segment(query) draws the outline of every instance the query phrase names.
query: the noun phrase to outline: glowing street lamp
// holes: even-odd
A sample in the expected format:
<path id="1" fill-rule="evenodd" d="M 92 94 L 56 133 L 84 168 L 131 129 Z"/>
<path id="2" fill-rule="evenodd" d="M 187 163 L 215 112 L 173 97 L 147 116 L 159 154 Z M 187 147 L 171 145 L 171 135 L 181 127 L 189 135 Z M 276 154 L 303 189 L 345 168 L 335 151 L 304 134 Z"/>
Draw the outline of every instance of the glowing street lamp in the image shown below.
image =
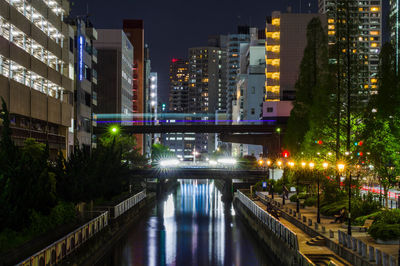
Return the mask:
<path id="1" fill-rule="evenodd" d="M 268 167 L 269 166 L 271 165 L 271 161 L 269 160 L 266 161 Z"/>
<path id="2" fill-rule="evenodd" d="M 282 161 L 277 161 L 278 168 L 279 167 L 283 166 L 282 165 Z"/>
<path id="3" fill-rule="evenodd" d="M 341 163 L 339 163 L 338 162 L 337 167 L 339 171 L 339 172 L 343 172 L 343 171 L 345 168 L 345 164 Z"/>

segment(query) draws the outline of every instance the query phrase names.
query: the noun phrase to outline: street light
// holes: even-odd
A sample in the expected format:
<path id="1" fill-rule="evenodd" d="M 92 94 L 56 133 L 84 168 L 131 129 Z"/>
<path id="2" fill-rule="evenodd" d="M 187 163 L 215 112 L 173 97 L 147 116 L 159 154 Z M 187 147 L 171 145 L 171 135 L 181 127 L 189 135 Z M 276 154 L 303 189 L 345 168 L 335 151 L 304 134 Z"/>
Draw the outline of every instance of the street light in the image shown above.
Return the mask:
<path id="1" fill-rule="evenodd" d="M 320 223 L 320 179 L 318 174 L 317 176 L 317 186 L 318 190 L 317 199 L 317 223 Z M 326 174 L 326 171 L 329 165 L 327 162 L 324 162 L 322 165 L 325 171 Z"/>
<path id="2" fill-rule="evenodd" d="M 283 175 L 282 180 L 282 192 L 283 190 L 282 196 L 283 194 L 282 199 L 282 205 L 285 205 L 285 178 L 284 180 L 285 175 Z M 286 164 L 292 169 L 294 166 L 294 162 L 291 161 Z"/>
<path id="3" fill-rule="evenodd" d="M 350 235 L 352 234 L 351 229 L 351 181 L 352 177 L 351 175 L 351 171 L 349 171 L 348 180 L 348 195 L 349 199 L 348 210 L 348 230 L 347 230 L 348 235 Z M 341 172 L 345 169 L 345 165 L 342 163 L 338 163 L 337 167 L 339 171 L 340 172 Z M 346 156 L 347 155 L 350 153 L 346 152 Z"/>

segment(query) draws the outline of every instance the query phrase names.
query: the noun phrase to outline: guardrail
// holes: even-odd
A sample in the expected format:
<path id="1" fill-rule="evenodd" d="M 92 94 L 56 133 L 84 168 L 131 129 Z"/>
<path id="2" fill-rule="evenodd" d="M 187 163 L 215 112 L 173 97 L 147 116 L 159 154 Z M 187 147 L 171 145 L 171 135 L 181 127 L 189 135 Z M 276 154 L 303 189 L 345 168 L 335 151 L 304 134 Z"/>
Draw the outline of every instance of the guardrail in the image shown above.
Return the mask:
<path id="1" fill-rule="evenodd" d="M 279 238 L 287 244 L 288 244 L 291 249 L 295 251 L 299 250 L 297 235 L 292 231 L 271 215 L 256 204 L 250 199 L 242 193 L 243 192 L 238 191 L 237 197 L 250 211 L 270 229 L 275 235 L 275 236 Z"/>
<path id="2" fill-rule="evenodd" d="M 90 238 L 108 225 L 109 212 L 106 211 L 101 214 L 95 218 L 86 223 L 74 231 L 65 236 L 46 247 L 28 258 L 17 264 L 18 265 L 28 266 L 35 265 L 53 265 L 58 263 L 82 244 Z"/>
<path id="3" fill-rule="evenodd" d="M 127 211 L 141 201 L 146 197 L 146 191 L 144 190 L 127 199 L 117 205 L 112 208 L 112 211 L 111 218 L 115 219 Z"/>

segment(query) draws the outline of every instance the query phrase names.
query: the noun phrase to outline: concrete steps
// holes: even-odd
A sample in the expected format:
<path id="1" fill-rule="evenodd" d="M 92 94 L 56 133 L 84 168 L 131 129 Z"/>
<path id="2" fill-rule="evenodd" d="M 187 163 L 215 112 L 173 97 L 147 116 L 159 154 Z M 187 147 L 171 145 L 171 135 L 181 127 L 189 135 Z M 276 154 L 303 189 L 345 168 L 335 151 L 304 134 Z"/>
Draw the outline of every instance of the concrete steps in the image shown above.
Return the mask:
<path id="1" fill-rule="evenodd" d="M 326 242 L 325 244 L 325 238 L 320 236 L 316 236 L 318 237 L 315 237 L 307 241 L 306 240 L 306 244 L 310 245 L 311 246 L 325 246 Z"/>
<path id="2" fill-rule="evenodd" d="M 321 266 L 345 266 L 350 265 L 346 263 L 341 259 L 335 255 L 331 254 L 309 254 L 305 255 L 316 265 Z"/>

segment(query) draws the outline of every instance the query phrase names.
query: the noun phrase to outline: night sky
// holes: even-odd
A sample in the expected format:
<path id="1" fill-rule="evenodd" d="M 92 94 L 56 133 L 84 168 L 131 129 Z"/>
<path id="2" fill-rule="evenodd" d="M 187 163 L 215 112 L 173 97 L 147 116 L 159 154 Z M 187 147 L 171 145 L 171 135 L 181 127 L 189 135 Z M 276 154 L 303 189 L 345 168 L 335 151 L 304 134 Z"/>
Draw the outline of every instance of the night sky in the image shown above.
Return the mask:
<path id="1" fill-rule="evenodd" d="M 166 102 L 168 98 L 168 75 L 169 63 L 172 58 L 186 58 L 189 47 L 206 45 L 208 36 L 218 34 L 236 33 L 237 25 L 248 25 L 265 28 L 265 17 L 272 15 L 271 11 L 286 11 L 287 6 L 291 4 L 293 12 L 299 12 L 300 0 L 203 0 L 199 1 L 187 0 L 75 0 L 72 9 L 72 15 L 85 15 L 88 9 L 90 19 L 96 28 L 122 28 L 122 22 L 123 18 L 132 19 L 144 19 L 145 41 L 149 45 L 153 72 L 158 72 L 159 78 L 159 100 Z M 308 3 L 311 2 L 311 10 L 316 12 L 318 0 L 302 0 L 302 12 L 309 12 Z"/>

